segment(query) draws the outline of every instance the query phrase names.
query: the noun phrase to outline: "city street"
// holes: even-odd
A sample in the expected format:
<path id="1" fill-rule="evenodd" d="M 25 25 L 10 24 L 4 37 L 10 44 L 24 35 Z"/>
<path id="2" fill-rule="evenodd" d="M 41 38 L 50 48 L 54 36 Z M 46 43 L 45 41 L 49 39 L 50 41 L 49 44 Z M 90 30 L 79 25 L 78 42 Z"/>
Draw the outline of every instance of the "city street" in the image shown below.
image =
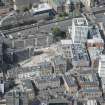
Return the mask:
<path id="1" fill-rule="evenodd" d="M 28 33 L 28 31 L 34 32 L 33 31 L 36 33 L 37 30 L 42 31 L 42 32 L 46 30 L 46 32 L 50 32 L 52 28 L 52 27 L 57 26 L 61 28 L 63 30 L 65 30 L 69 27 L 67 26 L 71 26 L 72 20 L 73 19 L 69 19 L 65 20 L 57 22 L 53 22 L 45 24 L 39 25 L 40 26 L 36 25 L 32 25 L 34 26 L 30 25 L 23 27 L 17 28 L 19 27 L 9 30 L 5 30 L 2 32 L 8 34 L 9 33 L 14 34 L 18 32 L 22 32 Z M 26 31 L 27 29 L 27 32 Z"/>

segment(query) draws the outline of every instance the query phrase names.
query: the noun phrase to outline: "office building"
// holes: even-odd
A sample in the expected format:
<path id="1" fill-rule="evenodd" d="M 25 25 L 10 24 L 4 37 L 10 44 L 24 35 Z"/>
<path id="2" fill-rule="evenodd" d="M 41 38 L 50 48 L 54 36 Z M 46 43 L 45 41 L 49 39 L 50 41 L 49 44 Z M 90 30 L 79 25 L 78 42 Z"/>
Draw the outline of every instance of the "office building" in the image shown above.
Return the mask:
<path id="1" fill-rule="evenodd" d="M 6 49 L 5 55 L 3 59 L 8 63 L 17 63 L 27 59 L 34 55 L 34 48 L 32 47 L 28 47 L 26 48 L 20 49 L 22 48 L 18 49 L 9 49 L 11 48 Z M 8 59 L 7 60 L 7 58 L 8 58 Z"/>
<path id="2" fill-rule="evenodd" d="M 65 12 L 69 14 L 72 12 L 74 13 L 74 16 L 79 16 L 81 11 L 80 10 L 81 3 L 80 0 L 66 0 L 64 7 L 65 5 Z M 72 11 L 71 8 L 74 4 L 74 9 Z"/>
<path id="3" fill-rule="evenodd" d="M 87 47 L 95 47 L 102 50 L 104 49 L 104 42 L 101 36 L 101 34 L 99 30 L 99 27 L 97 25 L 93 25 L 91 28 L 91 25 L 88 31 L 88 34 L 87 39 L 88 37 L 87 42 Z"/>
<path id="4" fill-rule="evenodd" d="M 66 59 L 71 59 L 73 56 L 71 52 L 72 48 L 71 45 L 72 47 L 72 40 L 61 40 L 59 48 L 60 48 L 62 53 L 63 53 L 63 57 Z"/>
<path id="5" fill-rule="evenodd" d="M 8 7 L 11 3 L 12 0 L 0 0 L 0 3 L 4 4 L 2 5 L 6 7 L 7 6 Z"/>
<path id="6" fill-rule="evenodd" d="M 53 68 L 53 73 L 56 74 L 61 74 L 66 72 L 66 62 L 64 58 L 62 56 L 59 55 L 55 56 L 55 57 L 51 59 L 51 61 Z"/>
<path id="7" fill-rule="evenodd" d="M 5 38 L 4 41 L 10 48 L 17 48 L 15 49 L 19 48 L 23 48 L 25 47 L 34 46 L 36 48 L 48 47 L 49 46 L 53 43 L 53 39 L 51 35 L 48 34 L 50 33 L 42 32 L 35 32 L 38 31 L 34 28 L 32 28 L 25 30 L 21 30 L 21 31 L 9 34 L 8 33 L 8 38 Z M 10 38 L 11 36 L 12 38 L 13 39 Z"/>
<path id="8" fill-rule="evenodd" d="M 102 39 L 101 39 L 93 38 L 95 39 L 91 39 L 87 40 L 87 47 L 95 47 L 103 50 L 104 46 L 104 43 Z"/>
<path id="9" fill-rule="evenodd" d="M 105 55 L 100 55 L 99 63 L 98 72 L 100 79 L 101 77 L 103 91 L 105 94 Z"/>
<path id="10" fill-rule="evenodd" d="M 102 97 L 102 91 L 100 89 L 88 88 L 83 88 L 79 90 L 78 94 L 78 98 L 79 100 L 83 100 L 88 99 L 86 100 L 93 99 L 94 99 Z"/>
<path id="11" fill-rule="evenodd" d="M 48 88 L 57 88 L 58 87 L 59 89 L 60 85 L 60 78 L 56 76 L 55 77 L 51 76 L 43 76 L 45 77 L 38 78 L 34 80 L 35 84 L 39 90 L 44 90 Z"/>
<path id="12" fill-rule="evenodd" d="M 45 61 L 38 64 L 38 65 L 40 68 L 40 75 L 43 76 L 47 76 L 52 75 L 53 71 L 52 69 L 52 65 L 51 62 Z"/>
<path id="13" fill-rule="evenodd" d="M 31 81 L 27 79 L 27 80 L 20 81 L 24 83 L 20 83 L 20 85 L 19 85 L 8 92 L 6 94 L 6 105 L 29 105 L 29 102 L 34 99 L 34 94 L 33 87 Z"/>
<path id="14" fill-rule="evenodd" d="M 19 93 L 15 92 L 17 91 L 12 92 L 13 91 L 6 93 L 6 105 L 19 105 Z M 27 104 L 26 103 L 26 105 L 27 105 Z"/>
<path id="15" fill-rule="evenodd" d="M 64 84 L 65 89 L 70 96 L 75 96 L 76 95 L 78 90 L 78 86 L 77 86 L 75 78 L 68 74 L 66 74 L 63 76 Z"/>
<path id="16" fill-rule="evenodd" d="M 90 100 L 79 101 L 78 104 L 81 103 L 83 105 L 98 105 L 97 102 L 97 100 L 95 99 L 88 99 Z"/>
<path id="17" fill-rule="evenodd" d="M 71 32 L 71 36 L 73 43 L 85 43 L 87 40 L 87 36 L 89 28 L 88 24 L 88 20 L 87 22 L 86 18 L 74 18 L 72 21 L 72 27 Z"/>
<path id="18" fill-rule="evenodd" d="M 74 7 L 74 10 L 72 11 L 78 14 L 80 14 L 80 0 L 44 0 L 42 1 L 46 2 L 51 5 L 52 9 L 53 7 L 55 11 L 60 14 L 60 13 L 65 12 L 69 14 L 71 11 L 71 7 L 73 3 Z"/>
<path id="19" fill-rule="evenodd" d="M 14 10 L 24 10 L 24 8 L 29 8 L 30 10 L 30 5 L 33 5 L 35 2 L 36 4 L 40 2 L 40 0 L 13 0 L 14 4 Z"/>
<path id="20" fill-rule="evenodd" d="M 49 3 L 54 9 L 57 13 L 61 13 L 64 12 L 64 6 L 65 0 L 46 0 L 45 2 Z"/>
<path id="21" fill-rule="evenodd" d="M 16 90 L 12 90 L 7 93 L 6 94 L 6 105 L 28 105 L 28 96 L 26 92 L 25 91 L 21 91 L 17 89 L 18 90 L 14 89 Z"/>
<path id="22" fill-rule="evenodd" d="M 99 48 L 95 47 L 89 47 L 88 50 L 89 55 L 91 62 L 90 64 L 92 68 L 93 67 L 98 68 L 98 67 L 100 56 L 101 55 L 103 50 Z"/>
<path id="23" fill-rule="evenodd" d="M 99 58 L 99 57 L 102 52 L 104 48 L 104 42 L 102 38 L 101 39 L 101 35 L 99 31 L 99 27 L 97 25 L 93 25 L 93 26 L 89 28 L 88 34 L 87 38 L 88 37 L 87 41 L 86 46 L 88 50 L 89 55 L 91 60 L 91 66 L 93 67 L 97 67 L 98 66 Z"/>
<path id="24" fill-rule="evenodd" d="M 19 90 L 18 88 L 16 89 L 14 89 L 6 93 L 6 105 L 28 105 L 28 96 L 25 90 L 21 91 L 23 90 Z"/>
<path id="25" fill-rule="evenodd" d="M 105 95 L 105 78 L 103 77 L 102 76 L 101 81 L 103 92 Z"/>
<path id="26" fill-rule="evenodd" d="M 101 78 L 105 78 L 105 55 L 100 55 L 99 64 L 98 71 L 99 75 Z"/>
<path id="27" fill-rule="evenodd" d="M 90 65 L 90 60 L 86 49 L 84 45 L 82 44 L 73 44 L 72 47 L 72 51 L 71 51 L 73 56 L 72 61 L 73 66 L 76 67 L 89 67 Z"/>
<path id="28" fill-rule="evenodd" d="M 30 11 L 35 18 L 44 19 L 53 18 L 55 15 L 53 8 L 48 4 L 46 3 L 42 3 L 34 6 L 33 4 L 31 11 L 30 9 Z"/>
<path id="29" fill-rule="evenodd" d="M 30 67 L 22 68 L 18 68 L 17 72 L 16 70 L 14 71 L 13 72 L 18 73 L 17 74 L 17 78 L 21 79 L 26 78 L 26 79 L 31 78 L 37 77 L 41 76 L 41 72 L 40 67 L 34 66 L 35 67 Z M 12 72 L 11 72 L 9 72 L 9 76 L 11 76 Z"/>
<path id="30" fill-rule="evenodd" d="M 80 73 L 79 76 L 77 76 L 78 83 L 80 88 L 90 88 L 94 89 L 95 87 L 95 89 L 99 87 L 99 82 L 97 76 L 98 75 L 88 72 L 90 73 Z"/>

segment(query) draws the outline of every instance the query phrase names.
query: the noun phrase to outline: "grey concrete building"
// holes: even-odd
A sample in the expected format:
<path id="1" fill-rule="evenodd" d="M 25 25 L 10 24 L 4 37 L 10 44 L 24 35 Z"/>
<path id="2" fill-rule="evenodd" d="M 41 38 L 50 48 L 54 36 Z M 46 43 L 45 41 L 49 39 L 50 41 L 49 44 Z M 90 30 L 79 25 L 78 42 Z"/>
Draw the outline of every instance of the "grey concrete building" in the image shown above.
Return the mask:
<path id="1" fill-rule="evenodd" d="M 18 10 L 23 10 L 25 8 L 30 8 L 30 5 L 34 4 L 35 2 L 35 4 L 40 2 L 40 0 L 13 0 L 14 2 L 14 9 L 16 10 L 20 9 Z"/>

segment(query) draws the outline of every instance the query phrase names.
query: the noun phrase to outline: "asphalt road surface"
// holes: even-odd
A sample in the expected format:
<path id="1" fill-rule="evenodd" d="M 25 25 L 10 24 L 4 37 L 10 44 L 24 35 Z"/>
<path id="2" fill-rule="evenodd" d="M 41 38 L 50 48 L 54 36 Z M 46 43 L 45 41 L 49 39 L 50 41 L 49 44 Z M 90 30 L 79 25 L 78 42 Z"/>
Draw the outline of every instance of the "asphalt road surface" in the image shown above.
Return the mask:
<path id="1" fill-rule="evenodd" d="M 51 32 L 51 29 L 55 26 L 56 26 L 62 29 L 63 30 L 67 30 L 69 25 L 70 27 L 72 24 L 72 19 L 67 19 L 67 20 L 56 22 L 45 24 L 44 24 L 37 26 L 36 25 L 31 27 L 30 26 L 26 26 L 26 27 L 21 29 L 21 26 L 18 30 L 17 27 L 15 30 L 15 28 L 11 30 L 7 31 L 9 30 L 5 31 L 4 32 L 4 33 L 11 34 L 11 35 L 19 33 L 27 34 L 31 34 L 32 33 L 33 34 L 37 32 L 37 31 L 41 32 L 39 31 L 44 32 L 42 31 L 47 32 Z"/>

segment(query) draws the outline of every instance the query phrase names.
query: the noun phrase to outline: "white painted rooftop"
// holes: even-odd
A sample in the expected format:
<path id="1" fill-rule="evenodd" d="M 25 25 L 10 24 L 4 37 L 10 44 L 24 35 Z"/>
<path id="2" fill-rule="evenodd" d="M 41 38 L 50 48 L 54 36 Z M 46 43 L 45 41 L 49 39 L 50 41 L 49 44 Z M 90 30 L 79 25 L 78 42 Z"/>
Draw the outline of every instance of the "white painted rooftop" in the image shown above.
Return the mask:
<path id="1" fill-rule="evenodd" d="M 41 3 L 43 4 L 39 4 L 37 7 L 33 6 L 32 9 L 33 12 L 39 12 L 47 10 L 52 9 L 50 5 L 46 3 Z"/>
<path id="2" fill-rule="evenodd" d="M 73 21 L 76 26 L 88 26 L 88 22 L 86 18 L 74 18 Z"/>
<path id="3" fill-rule="evenodd" d="M 61 40 L 61 44 L 63 45 L 72 44 L 72 40 Z"/>

